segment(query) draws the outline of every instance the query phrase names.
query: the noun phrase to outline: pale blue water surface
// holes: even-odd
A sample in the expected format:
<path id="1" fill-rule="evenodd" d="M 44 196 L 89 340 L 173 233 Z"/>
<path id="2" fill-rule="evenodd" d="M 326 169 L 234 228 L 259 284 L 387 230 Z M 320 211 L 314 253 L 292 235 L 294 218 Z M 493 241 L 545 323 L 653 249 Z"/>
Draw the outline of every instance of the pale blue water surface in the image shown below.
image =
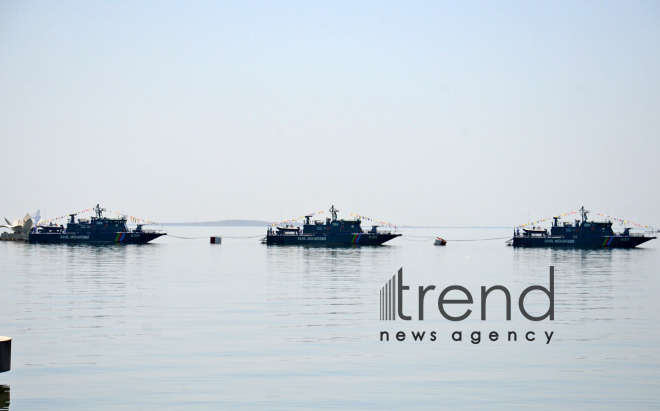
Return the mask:
<path id="1" fill-rule="evenodd" d="M 512 229 L 404 229 L 404 236 L 381 247 L 339 248 L 268 247 L 253 239 L 228 238 L 264 235 L 265 228 L 165 227 L 170 234 L 201 239 L 189 240 L 165 237 L 143 246 L 36 245 L 0 242 L 0 334 L 12 337 L 12 371 L 0 374 L 0 409 L 21 410 L 60 409 L 201 409 L 236 408 L 299 409 L 385 409 L 458 407 L 481 408 L 563 408 L 656 409 L 660 407 L 660 293 L 658 239 L 632 250 L 512 249 L 503 240 L 451 242 L 442 248 L 421 237 L 442 236 L 450 240 L 507 237 Z M 549 286 L 549 266 L 555 266 L 555 319 L 533 322 L 524 318 L 518 307 L 518 296 L 529 285 Z M 402 266 L 407 286 L 403 309 L 413 320 L 380 321 L 380 289 Z M 447 321 L 440 314 L 436 303 L 441 290 L 450 285 L 462 285 L 473 294 L 474 304 L 448 307 L 453 316 L 472 308 L 470 318 L 460 322 Z M 512 295 L 512 320 L 506 322 L 504 294 L 494 291 L 488 300 L 486 321 L 480 319 L 480 286 L 506 285 Z M 548 308 L 548 298 L 536 290 L 524 300 L 531 314 L 541 316 Z M 435 284 L 436 288 L 427 294 L 423 321 L 417 320 L 417 288 Z M 413 341 L 410 331 L 426 331 L 425 341 Z M 209 235 L 225 236 L 222 245 L 209 245 Z M 481 331 L 480 344 L 471 343 L 471 332 Z M 452 332 L 463 331 L 463 341 L 454 342 Z M 379 340 L 381 330 L 390 332 L 389 342 Z M 500 334 L 496 343 L 487 338 L 492 330 Z M 394 336 L 400 330 L 408 336 L 400 343 Z M 517 332 L 517 341 L 507 341 L 508 331 Z M 534 342 L 524 339 L 528 331 L 536 332 Z M 549 345 L 543 332 L 554 333 Z M 428 338 L 435 330 L 436 341 Z"/>

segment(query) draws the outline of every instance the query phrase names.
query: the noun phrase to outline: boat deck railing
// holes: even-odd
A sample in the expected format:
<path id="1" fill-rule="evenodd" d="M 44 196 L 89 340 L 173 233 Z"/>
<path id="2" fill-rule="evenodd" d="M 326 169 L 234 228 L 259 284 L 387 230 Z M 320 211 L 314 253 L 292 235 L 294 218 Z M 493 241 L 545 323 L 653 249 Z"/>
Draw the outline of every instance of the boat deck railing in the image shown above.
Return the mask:
<path id="1" fill-rule="evenodd" d="M 632 237 L 652 237 L 650 236 L 649 236 L 645 233 L 629 233 L 629 236 Z M 623 234 L 619 234 L 622 236 L 623 236 Z"/>
<path id="2" fill-rule="evenodd" d="M 161 232 L 157 230 L 152 230 L 142 229 L 141 232 L 143 233 L 156 234 Z M 136 232 L 138 231 L 132 230 L 132 232 Z"/>
<path id="3" fill-rule="evenodd" d="M 517 238 L 548 238 L 553 239 L 572 238 L 576 238 L 580 236 L 574 236 L 552 235 L 548 234 L 548 235 L 539 234 L 535 233 L 531 235 L 520 233 L 522 234 L 517 234 L 512 237 Z M 656 238 L 651 234 L 650 236 L 646 233 L 630 233 L 626 235 L 622 233 L 616 233 L 612 236 L 623 237 Z"/>

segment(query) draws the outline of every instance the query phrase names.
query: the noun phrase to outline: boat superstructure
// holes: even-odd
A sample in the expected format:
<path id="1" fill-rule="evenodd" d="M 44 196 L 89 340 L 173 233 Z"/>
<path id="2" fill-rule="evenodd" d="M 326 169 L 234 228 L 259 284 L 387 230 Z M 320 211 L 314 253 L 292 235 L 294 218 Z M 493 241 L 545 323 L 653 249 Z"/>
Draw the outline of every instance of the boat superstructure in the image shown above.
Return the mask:
<path id="1" fill-rule="evenodd" d="M 582 219 L 571 222 L 560 222 L 560 217 L 553 217 L 553 223 L 550 230 L 539 228 L 523 228 L 522 234 L 517 228 L 510 243 L 515 247 L 559 247 L 592 248 L 608 247 L 613 248 L 632 248 L 655 238 L 654 236 L 648 236 L 642 233 L 630 233 L 631 228 L 624 228 L 624 232 L 618 233 L 613 232 L 611 221 L 598 222 L 594 221 L 589 221 L 587 217 L 589 212 L 583 206 L 579 211 Z"/>
<path id="2" fill-rule="evenodd" d="M 324 220 L 311 220 L 312 215 L 306 215 L 303 227 L 288 226 L 278 227 L 274 230 L 270 226 L 264 241 L 269 245 L 381 245 L 385 242 L 402 235 L 398 233 L 378 231 L 379 226 L 375 225 L 367 232 L 361 230 L 361 219 L 349 220 L 337 219 L 338 210 L 333 205 L 329 210 L 332 215 Z"/>
<path id="3" fill-rule="evenodd" d="M 111 243 L 134 244 L 143 244 L 161 236 L 166 233 L 142 229 L 143 225 L 138 224 L 135 229 L 128 229 L 125 218 L 108 218 L 103 216 L 104 209 L 98 205 L 93 209 L 96 215 L 88 219 L 75 219 L 76 214 L 70 214 L 66 229 L 61 225 L 39 225 L 33 228 L 29 235 L 28 242 L 33 243 Z"/>

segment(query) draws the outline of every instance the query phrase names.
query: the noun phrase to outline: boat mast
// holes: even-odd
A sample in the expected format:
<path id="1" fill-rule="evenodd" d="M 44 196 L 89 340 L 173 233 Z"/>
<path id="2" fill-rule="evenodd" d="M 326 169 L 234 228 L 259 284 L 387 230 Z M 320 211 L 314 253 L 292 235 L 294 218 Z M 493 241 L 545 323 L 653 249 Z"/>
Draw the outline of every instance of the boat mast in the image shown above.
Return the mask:
<path id="1" fill-rule="evenodd" d="M 579 210 L 582 216 L 582 222 L 586 222 L 587 220 L 587 214 L 590 212 L 583 207 L 585 206 L 582 206 L 580 210 Z"/>
<path id="2" fill-rule="evenodd" d="M 338 220 L 337 219 L 337 213 L 339 210 L 334 207 L 334 205 L 333 204 L 329 210 L 331 212 L 332 216 L 332 221 Z"/>
<path id="3" fill-rule="evenodd" d="M 97 216 L 97 218 L 101 219 L 102 217 L 102 212 L 107 210 L 104 208 L 100 208 L 99 203 L 94 209 L 94 210 Z"/>

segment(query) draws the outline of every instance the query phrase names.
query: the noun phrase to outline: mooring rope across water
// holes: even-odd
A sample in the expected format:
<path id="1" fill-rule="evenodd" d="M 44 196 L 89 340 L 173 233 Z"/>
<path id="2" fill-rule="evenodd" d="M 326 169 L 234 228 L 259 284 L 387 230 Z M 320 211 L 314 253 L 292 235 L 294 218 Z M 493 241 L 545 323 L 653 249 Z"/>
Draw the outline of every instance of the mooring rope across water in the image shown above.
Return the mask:
<path id="1" fill-rule="evenodd" d="M 511 237 L 512 236 L 507 236 L 505 237 L 490 238 L 478 239 L 466 239 L 454 240 L 444 239 L 447 241 L 455 241 L 453 242 L 460 241 L 486 241 L 493 240 L 510 239 Z"/>
<path id="2" fill-rule="evenodd" d="M 512 236 L 508 236 L 504 237 L 489 238 L 473 239 L 444 239 L 445 241 L 460 242 L 487 241 L 493 240 L 510 239 Z M 405 235 L 401 237 L 403 240 L 415 242 L 425 242 L 430 240 L 434 240 L 438 237 L 414 236 L 409 235 Z M 226 239 L 246 239 L 263 238 L 263 235 L 258 235 L 256 236 L 220 236 L 221 238 Z M 184 237 L 172 235 L 168 234 L 167 236 L 179 239 L 184 239 L 188 240 L 197 239 L 206 239 L 211 236 L 195 237 Z M 412 239 L 407 237 L 419 238 L 417 239 Z"/>
<path id="3" fill-rule="evenodd" d="M 484 241 L 494 240 L 509 239 L 512 237 L 510 236 L 506 236 L 508 237 L 487 238 L 475 239 L 454 239 L 456 240 L 442 238 L 446 241 L 459 242 Z M 405 235 L 401 238 L 408 241 L 421 242 L 423 242 L 429 240 L 434 240 L 438 237 L 433 237 L 413 236 Z M 421 238 L 424 240 L 413 240 L 405 237 L 410 237 Z"/>
<path id="4" fill-rule="evenodd" d="M 264 236 L 262 235 L 258 235 L 256 236 L 217 236 L 226 239 L 247 239 L 260 238 Z M 181 239 L 185 239 L 189 240 L 194 239 L 207 239 L 213 236 L 193 237 L 184 237 L 172 235 L 169 234 L 166 236 Z"/>

